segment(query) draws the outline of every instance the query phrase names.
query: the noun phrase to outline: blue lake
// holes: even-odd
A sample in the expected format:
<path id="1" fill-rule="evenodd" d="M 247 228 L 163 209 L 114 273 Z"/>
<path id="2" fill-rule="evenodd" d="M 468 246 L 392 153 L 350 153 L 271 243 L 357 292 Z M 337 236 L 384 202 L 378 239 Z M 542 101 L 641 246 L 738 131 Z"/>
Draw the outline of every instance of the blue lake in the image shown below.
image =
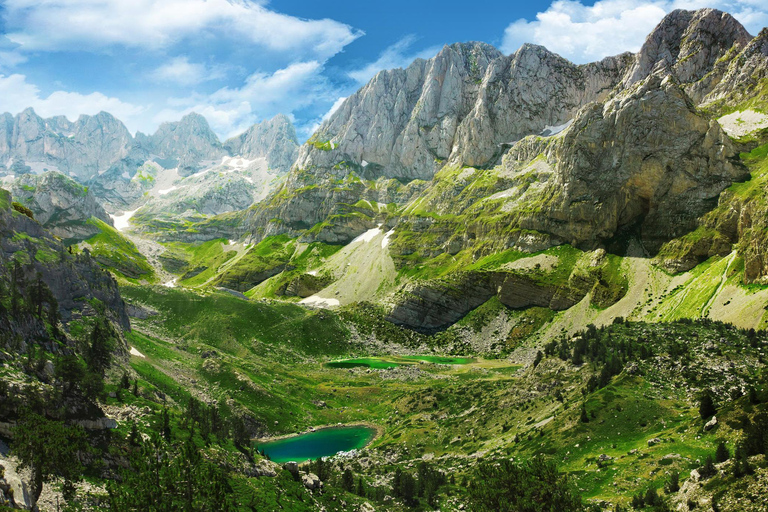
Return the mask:
<path id="1" fill-rule="evenodd" d="M 268 454 L 271 460 L 280 463 L 291 461 L 301 462 L 334 455 L 339 452 L 363 448 L 373 440 L 376 435 L 376 429 L 365 426 L 347 426 L 345 427 L 332 427 L 320 429 L 316 431 L 273 441 L 254 444 L 258 449 Z"/>

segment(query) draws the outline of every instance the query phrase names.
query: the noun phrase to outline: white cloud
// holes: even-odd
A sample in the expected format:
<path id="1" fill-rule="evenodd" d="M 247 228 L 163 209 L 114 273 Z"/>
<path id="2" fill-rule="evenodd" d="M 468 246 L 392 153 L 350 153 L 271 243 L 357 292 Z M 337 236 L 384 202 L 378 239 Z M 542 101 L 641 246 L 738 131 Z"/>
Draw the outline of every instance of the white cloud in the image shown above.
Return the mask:
<path id="1" fill-rule="evenodd" d="M 248 77 L 242 87 L 236 88 L 225 87 L 207 96 L 195 94 L 185 98 L 174 98 L 169 101 L 169 107 L 159 112 L 153 119 L 154 123 L 179 119 L 182 115 L 194 111 L 205 116 L 214 131 L 223 137 L 230 137 L 242 132 L 255 122 L 271 117 L 279 113 L 289 113 L 322 101 L 331 101 L 337 96 L 332 85 L 321 75 L 322 66 L 317 60 L 292 64 L 271 74 L 258 72 Z"/>
<path id="2" fill-rule="evenodd" d="M 439 47 L 431 47 L 418 52 L 408 53 L 409 50 L 416 40 L 414 36 L 410 35 L 403 38 L 383 51 L 377 60 L 368 64 L 362 68 L 348 72 L 348 76 L 360 84 L 364 84 L 374 76 L 381 70 L 399 68 L 405 68 L 409 65 L 417 58 L 428 58 L 432 57 L 439 51 Z"/>
<path id="3" fill-rule="evenodd" d="M 211 67 L 201 63 L 194 63 L 189 61 L 188 57 L 184 56 L 180 56 L 172 59 L 156 69 L 149 74 L 150 78 L 161 83 L 171 83 L 186 86 L 192 86 L 207 81 L 220 79 L 225 77 L 224 69 L 220 66 L 215 66 Z"/>
<path id="4" fill-rule="evenodd" d="M 559 0 L 552 3 L 547 10 L 537 14 L 535 20 L 518 19 L 506 28 L 501 49 L 507 53 L 512 53 L 526 42 L 544 45 L 550 50 L 579 63 L 588 62 L 626 51 L 639 51 L 646 37 L 667 13 L 675 9 L 695 9 L 707 7 L 719 8 L 734 15 L 751 33 L 756 34 L 768 20 L 768 11 L 763 0 L 600 0 L 590 6 L 574 0 Z"/>
<path id="5" fill-rule="evenodd" d="M 336 100 L 328 111 L 319 119 L 310 125 L 307 130 L 307 136 L 317 131 L 323 122 L 327 121 L 341 106 L 347 98 L 345 95 L 344 97 L 340 97 Z"/>
<path id="6" fill-rule="evenodd" d="M 63 115 L 73 121 L 82 114 L 94 115 L 102 111 L 108 112 L 124 122 L 131 130 L 131 125 L 135 126 L 145 109 L 102 94 L 97 92 L 85 95 L 66 91 L 56 91 L 46 97 L 41 97 L 38 87 L 28 82 L 24 75 L 14 74 L 10 76 L 0 75 L 0 111 L 16 114 L 29 107 L 34 108 L 37 114 L 43 117 L 49 117 Z"/>
<path id="7" fill-rule="evenodd" d="M 248 0 L 5 0 L 3 13 L 8 39 L 18 44 L 25 51 L 82 50 L 85 44 L 91 50 L 117 45 L 136 48 L 164 49 L 190 37 L 198 40 L 208 37 L 218 40 L 229 39 L 239 45 L 254 45 L 274 51 L 306 53 L 320 59 L 330 58 L 363 33 L 347 25 L 330 19 L 308 20 L 277 13 Z"/>

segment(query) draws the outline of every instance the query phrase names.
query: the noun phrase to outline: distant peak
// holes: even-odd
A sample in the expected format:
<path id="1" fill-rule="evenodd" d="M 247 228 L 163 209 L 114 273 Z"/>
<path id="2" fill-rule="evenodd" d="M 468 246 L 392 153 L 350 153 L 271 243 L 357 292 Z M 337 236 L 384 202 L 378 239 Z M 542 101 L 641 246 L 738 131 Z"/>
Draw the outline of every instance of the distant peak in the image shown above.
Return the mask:
<path id="1" fill-rule="evenodd" d="M 195 112 L 190 112 L 181 118 L 179 122 L 181 124 L 198 124 L 208 126 L 207 119 L 202 115 Z"/>

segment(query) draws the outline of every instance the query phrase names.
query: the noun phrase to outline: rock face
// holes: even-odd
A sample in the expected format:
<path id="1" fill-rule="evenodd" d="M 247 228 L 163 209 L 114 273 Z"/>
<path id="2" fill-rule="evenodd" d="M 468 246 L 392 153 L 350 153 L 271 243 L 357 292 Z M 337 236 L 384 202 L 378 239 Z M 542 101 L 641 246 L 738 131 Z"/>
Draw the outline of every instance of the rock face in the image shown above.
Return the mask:
<path id="1" fill-rule="evenodd" d="M 752 38 L 743 26 L 729 14 L 713 9 L 703 9 L 696 11 L 676 10 L 667 15 L 647 38 L 639 53 L 635 57 L 635 62 L 624 78 L 622 85 L 626 88 L 644 79 L 654 73 L 672 74 L 682 84 L 692 84 L 700 80 L 712 71 L 717 61 L 733 49 L 737 51 L 743 48 Z M 700 100 L 707 91 L 699 86 L 691 89 Z"/>
<path id="2" fill-rule="evenodd" d="M 280 191 L 255 214 L 251 222 L 253 235 L 257 239 L 265 235 L 310 228 L 331 215 L 344 214 L 334 205 L 355 203 L 360 197 L 384 203 L 392 202 L 395 198 L 383 191 L 392 191 L 401 200 L 410 200 L 383 180 L 431 180 L 444 165 L 492 166 L 512 143 L 527 135 L 552 132 L 568 122 L 582 106 L 592 101 L 604 99 L 621 78 L 632 58 L 626 54 L 583 66 L 577 66 L 539 46 L 526 45 L 509 57 L 483 42 L 445 46 L 436 57 L 426 61 L 418 59 L 407 68 L 380 72 L 365 86 L 346 100 L 301 149 L 295 168 Z M 359 178 L 379 181 L 375 191 L 362 191 Z M 369 222 L 361 224 L 352 236 L 372 227 Z M 283 222 L 267 224 L 275 217 Z"/>
<path id="3" fill-rule="evenodd" d="M 30 107 L 14 117 L 6 113 L 0 119 L 0 162 L 10 172 L 17 174 L 29 172 L 58 171 L 71 176 L 84 183 L 93 178 L 129 154 L 133 140 L 125 126 L 111 115 L 103 112 L 93 116 L 81 116 L 73 123 L 62 117 L 42 119 Z"/>
<path id="4" fill-rule="evenodd" d="M 159 157 L 161 165 L 166 168 L 178 167 L 180 175 L 185 176 L 195 173 L 207 164 L 210 164 L 229 154 L 210 128 L 205 118 L 197 113 L 190 113 L 177 122 L 162 123 L 154 135 L 148 136 L 138 133 L 136 139 L 142 148 L 146 149 L 150 154 Z"/>
<path id="5" fill-rule="evenodd" d="M 79 242 L 100 232 L 99 228 L 87 222 L 92 218 L 96 218 L 112 226 L 112 220 L 103 208 L 95 199 L 90 190 L 58 172 L 49 172 L 41 175 L 22 175 L 13 182 L 12 193 L 14 200 L 31 209 L 37 221 L 53 234 L 63 239 L 67 243 Z"/>
<path id="6" fill-rule="evenodd" d="M 227 140 L 224 145 L 232 155 L 239 155 L 248 159 L 265 158 L 270 169 L 274 169 L 279 174 L 287 173 L 297 159 L 299 146 L 294 127 L 287 116 L 280 114 L 271 119 L 252 126 L 249 130 L 238 136 Z"/>
<path id="7" fill-rule="evenodd" d="M 549 233 L 575 245 L 596 245 L 612 238 L 631 226 L 639 226 L 641 239 L 652 253 L 657 251 L 663 242 L 695 229 L 698 218 L 715 207 L 720 193 L 732 183 L 749 178 L 746 169 L 737 162 L 738 153 L 717 122 L 698 113 L 694 105 L 672 76 L 657 72 L 602 105 L 596 104 L 584 109 L 564 135 L 546 149 L 545 155 L 555 168 L 554 179 L 545 194 L 551 197 L 537 214 L 521 217 L 521 227 Z"/>
<path id="8" fill-rule="evenodd" d="M 482 166 L 492 164 L 501 153 L 504 146 L 526 135 L 540 133 L 548 126 L 563 125 L 586 103 L 604 98 L 620 78 L 629 62 L 629 55 L 608 58 L 600 62 L 579 67 L 539 46 L 525 45 L 508 58 L 489 45 L 480 43 L 446 45 L 436 57 L 426 61 L 418 59 L 407 68 L 380 72 L 362 89 L 347 99 L 313 137 L 314 143 L 302 147 L 297 164 L 299 169 L 330 168 L 342 161 L 360 166 L 362 174 L 399 178 L 429 179 L 447 162 L 461 165 Z"/>

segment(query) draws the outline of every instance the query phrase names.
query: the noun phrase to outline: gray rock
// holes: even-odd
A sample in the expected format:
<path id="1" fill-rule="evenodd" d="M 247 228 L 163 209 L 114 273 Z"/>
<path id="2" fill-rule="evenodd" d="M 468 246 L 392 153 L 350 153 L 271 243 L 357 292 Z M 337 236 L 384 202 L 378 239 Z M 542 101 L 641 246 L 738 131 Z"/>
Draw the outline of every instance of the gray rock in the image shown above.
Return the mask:
<path id="1" fill-rule="evenodd" d="M 265 158 L 270 168 L 277 170 L 279 174 L 287 173 L 297 159 L 299 146 L 294 126 L 286 115 L 280 114 L 273 118 L 254 125 L 241 135 L 228 139 L 224 144 L 233 155 L 240 155 L 246 158 Z"/>
<path id="2" fill-rule="evenodd" d="M 73 124 L 63 117 L 42 119 L 29 107 L 14 118 L 8 114 L 4 114 L 0 120 L 0 161 L 13 161 L 17 171 L 26 172 L 60 171 L 73 177 L 82 182 L 86 182 L 129 154 L 132 144 L 132 137 L 124 125 L 110 114 L 102 112 L 94 116 L 81 116 Z"/>
<path id="3" fill-rule="evenodd" d="M 299 474 L 298 463 L 294 461 L 290 461 L 285 463 L 284 462 L 283 469 L 295 475 Z"/>
<path id="4" fill-rule="evenodd" d="M 703 427 L 705 431 L 708 431 L 713 429 L 718 423 L 717 417 L 713 416 Z"/>
<path id="5" fill-rule="evenodd" d="M 150 136 L 138 133 L 136 139 L 142 147 L 160 159 L 159 163 L 165 168 L 178 167 L 180 174 L 184 176 L 192 174 L 202 168 L 206 163 L 210 164 L 229 154 L 220 142 L 204 117 L 195 113 L 190 113 L 177 122 L 168 122 L 161 124 L 156 133 Z"/>
<path id="6" fill-rule="evenodd" d="M 318 490 L 322 488 L 323 484 L 318 477 L 318 476 L 312 473 L 310 473 L 301 475 L 302 483 L 306 489 L 311 490 Z"/>
<path id="7" fill-rule="evenodd" d="M 72 179 L 58 172 L 48 172 L 41 175 L 22 175 L 15 180 L 11 190 L 14 200 L 29 208 L 35 214 L 35 219 L 53 234 L 65 240 L 65 243 L 75 243 L 86 239 L 102 231 L 91 219 L 97 219 L 111 226 L 113 221 L 88 188 L 81 185 Z"/>

